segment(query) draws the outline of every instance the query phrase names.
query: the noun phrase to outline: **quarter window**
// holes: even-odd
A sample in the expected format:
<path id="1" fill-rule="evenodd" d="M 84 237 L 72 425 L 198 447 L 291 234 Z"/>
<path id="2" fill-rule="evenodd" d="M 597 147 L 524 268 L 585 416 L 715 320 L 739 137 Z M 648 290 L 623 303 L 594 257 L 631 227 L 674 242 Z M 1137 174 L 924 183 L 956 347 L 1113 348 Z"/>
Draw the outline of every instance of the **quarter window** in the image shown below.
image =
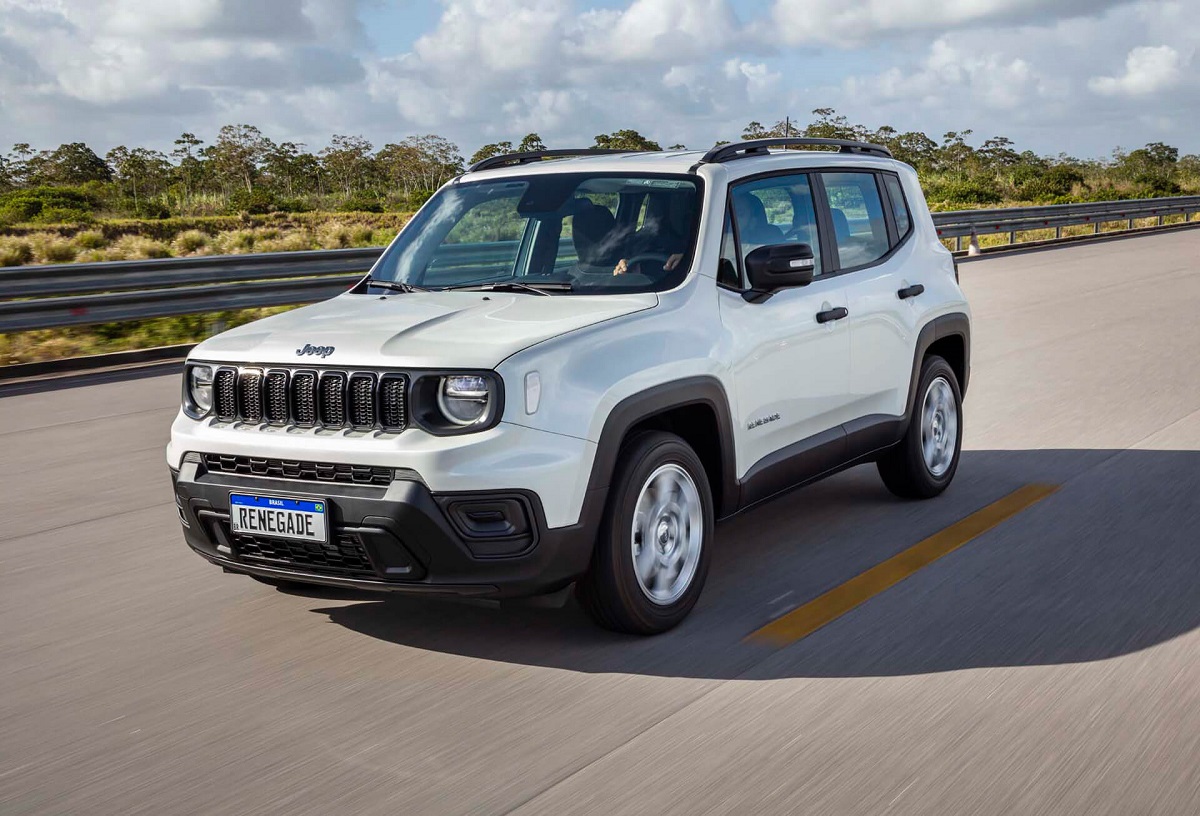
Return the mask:
<path id="1" fill-rule="evenodd" d="M 902 241 L 907 235 L 911 228 L 911 219 L 900 181 L 897 177 L 890 175 L 884 175 L 883 177 L 891 204 L 897 232 L 898 240 Z"/>
<path id="2" fill-rule="evenodd" d="M 886 220 L 875 174 L 858 172 L 821 174 L 826 191 L 841 269 L 849 269 L 864 266 L 875 262 L 890 251 Z"/>
<path id="3" fill-rule="evenodd" d="M 727 207 L 724 223 L 720 258 L 717 279 L 720 284 L 735 288 L 741 288 L 741 281 L 740 264 L 737 249 L 737 243 L 730 213 Z"/>

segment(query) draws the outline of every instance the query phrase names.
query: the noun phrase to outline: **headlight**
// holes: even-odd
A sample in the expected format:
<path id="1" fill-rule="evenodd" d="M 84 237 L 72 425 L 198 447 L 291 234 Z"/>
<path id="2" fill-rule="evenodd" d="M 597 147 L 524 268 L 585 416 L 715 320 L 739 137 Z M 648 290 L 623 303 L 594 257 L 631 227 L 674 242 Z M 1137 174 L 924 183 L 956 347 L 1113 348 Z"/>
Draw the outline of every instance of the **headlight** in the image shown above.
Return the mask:
<path id="1" fill-rule="evenodd" d="M 193 418 L 198 419 L 208 415 L 212 407 L 213 375 L 213 367 L 205 365 L 190 365 L 185 372 L 184 397 L 183 407 L 186 413 Z"/>
<path id="2" fill-rule="evenodd" d="M 498 375 L 489 371 L 440 372 L 413 373 L 411 391 L 411 417 L 413 423 L 425 431 L 436 436 L 446 436 L 479 432 L 491 428 L 499 421 L 504 409 L 504 384 Z"/>
<path id="3" fill-rule="evenodd" d="M 453 375 L 443 377 L 439 386 L 437 400 L 440 411 L 447 420 L 456 426 L 465 427 L 478 423 L 487 417 L 493 389 L 489 380 L 481 376 L 469 375 Z"/>

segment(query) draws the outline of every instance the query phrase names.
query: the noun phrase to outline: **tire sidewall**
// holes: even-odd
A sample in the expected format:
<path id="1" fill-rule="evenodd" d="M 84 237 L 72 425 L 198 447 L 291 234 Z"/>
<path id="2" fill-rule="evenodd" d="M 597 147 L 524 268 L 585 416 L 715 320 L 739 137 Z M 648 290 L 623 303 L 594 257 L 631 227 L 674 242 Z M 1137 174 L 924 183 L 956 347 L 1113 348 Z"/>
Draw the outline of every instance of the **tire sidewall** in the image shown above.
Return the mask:
<path id="1" fill-rule="evenodd" d="M 927 482 L 930 488 L 939 492 L 947 487 L 954 478 L 960 461 L 962 440 L 964 425 L 962 409 L 962 396 L 957 378 L 952 368 L 943 357 L 929 357 L 923 366 L 909 432 L 910 454 L 918 465 L 917 470 L 921 478 Z M 949 384 L 953 395 L 957 417 L 956 437 L 953 457 L 950 465 L 940 477 L 934 477 L 925 460 L 921 442 L 921 425 L 924 401 L 931 384 L 939 377 L 944 378 Z"/>
<path id="2" fill-rule="evenodd" d="M 637 618 L 637 628 L 647 631 L 661 631 L 678 623 L 688 614 L 697 601 L 704 585 L 711 557 L 714 520 L 713 497 L 702 463 L 693 451 L 682 439 L 666 433 L 654 433 L 633 441 L 630 447 L 630 455 L 623 464 L 615 482 L 610 510 L 606 515 L 603 532 L 613 587 L 622 597 L 623 606 Z M 685 469 L 695 484 L 701 499 L 703 529 L 700 558 L 690 584 L 681 597 L 669 605 L 657 605 L 643 592 L 636 577 L 631 536 L 631 529 L 639 495 L 645 482 L 656 469 L 667 464 L 675 464 Z"/>

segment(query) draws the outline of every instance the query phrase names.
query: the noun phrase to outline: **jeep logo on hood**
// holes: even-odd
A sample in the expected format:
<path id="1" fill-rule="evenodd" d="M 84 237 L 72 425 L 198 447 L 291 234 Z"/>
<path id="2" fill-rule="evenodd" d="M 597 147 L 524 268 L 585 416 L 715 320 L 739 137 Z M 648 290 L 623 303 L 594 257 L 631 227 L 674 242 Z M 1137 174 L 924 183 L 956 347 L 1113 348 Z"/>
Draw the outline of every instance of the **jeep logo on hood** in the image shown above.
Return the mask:
<path id="1" fill-rule="evenodd" d="M 297 356 L 316 356 L 321 358 L 325 358 L 329 356 L 335 351 L 335 347 L 331 346 L 314 346 L 306 343 L 302 348 L 296 350 Z"/>

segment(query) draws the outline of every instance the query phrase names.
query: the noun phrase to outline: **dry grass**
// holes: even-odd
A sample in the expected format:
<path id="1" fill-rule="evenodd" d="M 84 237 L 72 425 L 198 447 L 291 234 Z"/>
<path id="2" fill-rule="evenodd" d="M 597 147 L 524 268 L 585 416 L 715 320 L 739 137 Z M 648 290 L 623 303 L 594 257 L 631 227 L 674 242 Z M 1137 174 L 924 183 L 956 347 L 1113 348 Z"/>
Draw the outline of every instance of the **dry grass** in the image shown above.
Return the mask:
<path id="1" fill-rule="evenodd" d="M 193 342 L 205 339 L 217 327 L 231 328 L 295 307 L 277 307 L 266 309 L 249 309 L 208 314 L 154 319 L 75 328 L 55 329 L 0 334 L 0 365 L 5 365 Z"/>
<path id="2" fill-rule="evenodd" d="M 24 238 L 10 237 L 0 237 L 0 266 L 17 266 L 32 263 L 34 256 L 33 249 L 30 241 Z"/>

